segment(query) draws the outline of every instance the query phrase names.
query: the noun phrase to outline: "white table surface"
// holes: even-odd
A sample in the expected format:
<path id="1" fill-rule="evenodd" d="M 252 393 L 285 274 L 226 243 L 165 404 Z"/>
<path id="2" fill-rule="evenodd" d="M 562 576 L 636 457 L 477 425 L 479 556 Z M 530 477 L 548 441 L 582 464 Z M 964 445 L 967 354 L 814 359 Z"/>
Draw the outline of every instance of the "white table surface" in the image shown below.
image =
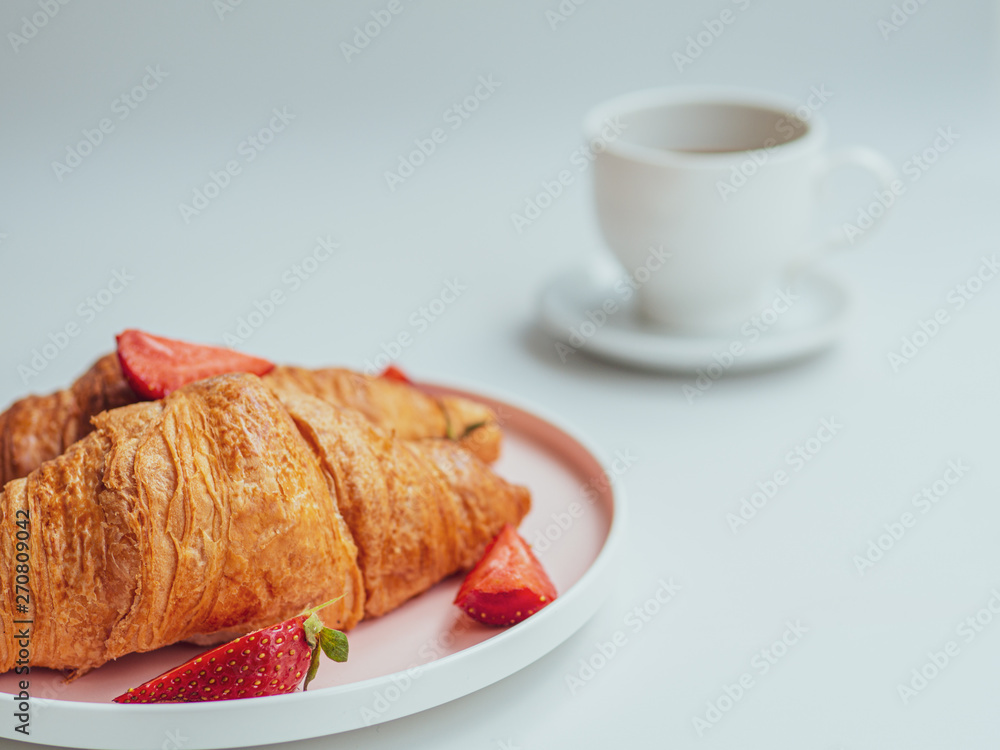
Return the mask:
<path id="1" fill-rule="evenodd" d="M 556 651 L 501 683 L 437 709 L 377 727 L 280 747 L 572 748 L 605 746 L 847 749 L 996 747 L 1000 622 L 991 622 L 968 643 L 959 623 L 987 605 L 1000 582 L 998 432 L 1000 281 L 991 282 L 959 312 L 947 295 L 1000 248 L 995 42 L 1000 28 L 995 5 L 982 0 L 912 1 L 907 23 L 884 38 L 877 23 L 894 13 L 890 0 L 671 3 L 587 0 L 551 29 L 556 1 L 512 7 L 406 2 L 379 35 L 348 62 L 340 45 L 387 3 L 243 2 L 221 18 L 210 2 L 67 4 L 27 43 L 10 42 L 38 2 L 11 0 L 0 9 L 0 166 L 0 261 L 1 401 L 61 387 L 112 345 L 115 332 L 131 326 L 198 341 L 220 341 L 275 287 L 288 291 L 286 303 L 240 347 L 279 361 L 364 367 L 450 279 L 468 289 L 402 353 L 399 363 L 421 378 L 494 387 L 540 404 L 577 425 L 607 451 L 631 451 L 639 460 L 622 478 L 631 500 L 630 542 L 619 588 L 598 615 Z M 775 90 L 802 100 L 822 85 L 834 94 L 823 108 L 835 145 L 862 143 L 881 149 L 899 166 L 932 144 L 937 128 L 951 128 L 960 139 L 898 202 L 882 232 L 825 265 L 852 284 L 856 313 L 846 339 L 832 352 L 792 368 L 723 379 L 692 405 L 681 391 L 690 378 L 624 370 L 577 355 L 564 364 L 533 325 L 537 291 L 554 274 L 601 252 L 585 174 L 536 222 L 519 234 L 509 219 L 581 146 L 580 117 L 590 105 L 623 91 L 683 83 L 719 83 Z M 682 591 L 574 695 L 566 680 L 671 575 Z M 886 356 L 941 306 L 951 310 L 950 321 L 909 364 L 894 373 Z M 791 479 L 738 535 L 725 522 L 743 497 L 781 468 Z M 671 57 L 724 8 L 747 6 L 694 63 L 680 72 Z M 436 127 L 446 127 L 446 140 L 406 182 L 390 191 L 383 174 Z M 185 223 L 178 206 L 232 158 L 242 170 L 202 213 Z M 862 576 L 852 559 L 908 509 L 918 520 L 882 559 Z M 904 705 L 897 688 L 950 640 L 961 650 L 928 686 Z M 97 149 L 60 181 L 51 164 L 105 117 L 114 126 Z M 296 290 L 282 276 L 313 249 L 317 236 L 331 236 L 340 249 Z M 755 685 L 701 737 L 693 722 L 746 672 Z M 950 460 L 970 469 L 930 511 L 923 515 L 910 498 L 943 476 Z M 295 117 L 251 163 L 238 149 L 245 138 L 268 124 L 274 107 Z M 457 130 L 445 121 L 445 110 L 474 92 L 480 75 L 500 85 Z M 75 321 L 80 331 L 36 377 L 19 370 L 53 335 Z M 817 432 L 824 418 L 843 428 L 798 472 L 785 455 Z M 788 620 L 809 630 L 765 675 L 755 655 L 782 635 Z M 124 120 L 118 97 L 142 82 L 148 65 L 166 74 Z M 134 279 L 100 312 L 80 312 L 122 270 Z"/>

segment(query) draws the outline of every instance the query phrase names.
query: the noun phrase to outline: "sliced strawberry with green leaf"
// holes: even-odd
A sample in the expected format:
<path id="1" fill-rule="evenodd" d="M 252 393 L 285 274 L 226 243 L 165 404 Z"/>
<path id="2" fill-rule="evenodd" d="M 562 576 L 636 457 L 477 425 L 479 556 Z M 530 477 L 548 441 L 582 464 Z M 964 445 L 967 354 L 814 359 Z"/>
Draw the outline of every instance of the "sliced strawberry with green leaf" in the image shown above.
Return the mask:
<path id="1" fill-rule="evenodd" d="M 118 356 L 124 376 L 131 387 L 139 396 L 149 399 L 158 399 L 185 385 L 213 376 L 236 372 L 243 372 L 263 375 L 274 369 L 274 364 L 266 360 L 219 347 L 193 344 L 154 335 L 130 328 L 117 336 Z"/>
<path id="2" fill-rule="evenodd" d="M 380 373 L 379 377 L 397 381 L 409 385 L 413 385 L 413 381 L 400 369 L 393 365 L 389 365 Z"/>
<path id="3" fill-rule="evenodd" d="M 484 555 L 463 581 L 454 603 L 475 620 L 492 626 L 508 626 L 520 622 L 552 602 L 558 596 L 555 587 L 528 545 L 512 525 L 507 523 L 486 549 Z"/>
<path id="4" fill-rule="evenodd" d="M 347 635 L 339 631 L 324 627 L 316 612 L 334 602 L 328 602 L 300 615 L 275 625 L 245 635 L 231 642 L 214 648 L 115 698 L 114 703 L 192 702 L 257 697 L 290 693 L 305 679 L 304 690 L 315 676 L 318 669 L 320 650 L 333 661 L 344 662 L 348 657 Z"/>

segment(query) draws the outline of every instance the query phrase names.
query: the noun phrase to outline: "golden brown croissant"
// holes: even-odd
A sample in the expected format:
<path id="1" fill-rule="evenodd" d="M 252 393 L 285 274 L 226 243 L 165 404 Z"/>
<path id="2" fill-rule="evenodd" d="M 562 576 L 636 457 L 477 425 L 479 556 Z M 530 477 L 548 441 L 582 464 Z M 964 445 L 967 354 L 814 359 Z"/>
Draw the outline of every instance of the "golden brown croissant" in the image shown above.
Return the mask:
<path id="1" fill-rule="evenodd" d="M 494 415 L 484 405 L 453 397 L 433 398 L 403 383 L 335 368 L 312 370 L 303 368 L 278 366 L 263 379 L 280 396 L 290 393 L 306 393 L 320 398 L 332 405 L 358 409 L 373 424 L 406 439 L 449 436 L 456 439 L 485 461 L 492 462 L 498 457 L 501 434 Z M 110 353 L 99 360 L 69 388 L 46 396 L 29 396 L 16 402 L 0 416 L 0 488 L 8 481 L 25 476 L 45 461 L 54 458 L 91 431 L 91 419 L 100 412 L 140 401 L 122 374 L 117 356 Z M 472 427 L 476 427 L 472 434 L 465 434 Z"/>
<path id="2" fill-rule="evenodd" d="M 280 398 L 295 393 L 312 395 L 332 405 L 357 410 L 372 424 L 402 439 L 408 440 L 437 437 L 449 437 L 457 441 L 484 461 L 490 463 L 498 459 L 502 434 L 495 415 L 484 405 L 467 399 L 449 396 L 434 398 L 409 385 L 392 380 L 364 375 L 347 369 L 329 368 L 313 370 L 289 366 L 278 366 L 262 379 Z"/>
<path id="3" fill-rule="evenodd" d="M 0 414 L 0 489 L 9 480 L 25 476 L 44 462 L 58 456 L 72 444 L 91 431 L 91 418 L 103 411 L 136 402 L 138 398 L 123 377 L 116 355 L 111 354 L 101 358 L 69 388 L 44 396 L 28 396 L 16 402 L 6 411 Z"/>
<path id="4" fill-rule="evenodd" d="M 404 441 L 382 432 L 354 410 L 338 408 L 305 393 L 288 394 L 284 405 L 258 377 L 246 374 L 221 376 L 186 386 L 160 401 L 133 404 L 97 415 L 93 432 L 29 474 L 6 485 L 0 497 L 0 673 L 13 667 L 17 656 L 15 619 L 33 619 L 30 664 L 83 673 L 119 656 L 219 632 L 243 632 L 285 619 L 309 606 L 343 595 L 322 614 L 329 625 L 347 630 L 363 617 L 385 613 L 448 575 L 472 564 L 504 523 L 518 524 L 530 506 L 529 492 L 494 475 L 488 466 L 453 441 L 437 439 Z M 28 572 L 16 568 L 18 521 L 28 519 Z M 28 576 L 28 612 L 17 614 L 19 573 Z"/>

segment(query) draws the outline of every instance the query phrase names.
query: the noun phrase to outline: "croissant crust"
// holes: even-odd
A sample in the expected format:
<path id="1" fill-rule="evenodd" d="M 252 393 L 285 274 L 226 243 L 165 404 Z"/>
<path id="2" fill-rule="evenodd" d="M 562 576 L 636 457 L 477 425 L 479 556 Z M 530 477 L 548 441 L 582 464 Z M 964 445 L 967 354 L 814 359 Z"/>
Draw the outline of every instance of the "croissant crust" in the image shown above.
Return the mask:
<path id="1" fill-rule="evenodd" d="M 331 598 L 342 597 L 322 612 L 328 626 L 349 630 L 363 617 L 382 615 L 451 573 L 472 565 L 504 523 L 517 524 L 530 508 L 529 492 L 496 476 L 485 463 L 454 441 L 431 438 L 404 440 L 382 430 L 357 410 L 340 408 L 309 394 L 286 392 L 282 399 L 256 375 L 225 375 L 182 388 L 161 401 L 132 404 L 96 415 L 92 432 L 28 475 L 7 484 L 0 497 L 0 672 L 13 667 L 17 653 L 15 617 L 34 620 L 30 664 L 83 673 L 119 656 L 220 633 L 243 632 L 277 622 Z M 29 613 L 15 615 L 17 521 L 30 517 Z"/>
<path id="2" fill-rule="evenodd" d="M 409 385 L 385 378 L 374 377 L 339 368 L 311 370 L 298 367 L 278 366 L 262 379 L 280 396 L 303 393 L 317 397 L 332 405 L 359 410 L 373 425 L 406 439 L 451 436 L 486 462 L 495 461 L 499 454 L 501 433 L 495 415 L 485 405 L 454 397 L 434 398 Z M 101 412 L 137 402 L 139 398 L 130 388 L 121 371 L 117 355 L 109 354 L 100 359 L 69 388 L 44 396 L 29 396 L 18 401 L 0 415 L 0 488 L 10 480 L 26 476 L 45 461 L 55 458 L 92 430 L 92 419 Z"/>

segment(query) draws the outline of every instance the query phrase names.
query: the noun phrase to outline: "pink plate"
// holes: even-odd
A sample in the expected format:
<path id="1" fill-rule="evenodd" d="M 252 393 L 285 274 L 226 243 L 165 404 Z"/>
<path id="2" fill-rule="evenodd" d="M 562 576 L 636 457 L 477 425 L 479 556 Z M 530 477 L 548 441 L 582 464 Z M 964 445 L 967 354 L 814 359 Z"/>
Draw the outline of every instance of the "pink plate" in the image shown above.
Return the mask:
<path id="1" fill-rule="evenodd" d="M 445 703 L 487 686 L 534 662 L 575 632 L 596 611 L 613 586 L 621 544 L 623 517 L 622 493 L 589 448 L 553 421 L 511 403 L 452 389 L 430 387 L 434 391 L 464 395 L 489 404 L 497 413 L 504 431 L 503 455 L 494 468 L 506 478 L 531 488 L 534 506 L 518 530 L 531 544 L 561 594 L 549 607 L 510 629 L 499 630 L 474 623 L 451 604 L 462 577 L 453 576 L 384 617 L 362 623 L 350 633 L 350 660 L 344 664 L 324 663 L 309 691 L 280 696 L 191 704 L 117 705 L 110 699 L 180 663 L 205 649 L 181 645 L 121 658 L 67 685 L 59 673 L 39 668 L 29 674 L 30 737 L 14 731 L 13 713 L 18 712 L 17 675 L 0 674 L 0 704 L 7 720 L 0 723 L 0 736 L 74 748 L 162 748 L 181 732 L 186 750 L 210 749 L 291 741 L 346 731 L 395 719 Z"/>

